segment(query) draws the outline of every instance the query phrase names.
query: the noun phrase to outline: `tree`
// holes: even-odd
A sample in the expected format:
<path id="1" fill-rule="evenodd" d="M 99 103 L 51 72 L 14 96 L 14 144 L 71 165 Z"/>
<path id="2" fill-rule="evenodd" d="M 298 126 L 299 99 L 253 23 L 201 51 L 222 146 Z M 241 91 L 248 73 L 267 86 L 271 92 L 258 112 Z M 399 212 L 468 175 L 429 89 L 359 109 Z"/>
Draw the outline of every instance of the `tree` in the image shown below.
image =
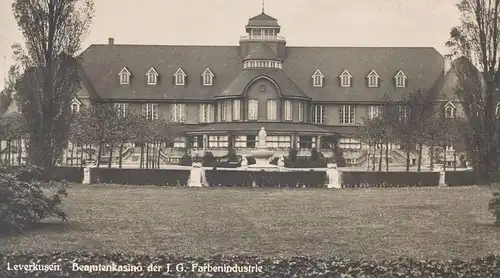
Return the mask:
<path id="1" fill-rule="evenodd" d="M 373 151 L 372 156 L 373 154 L 372 163 L 372 171 L 374 171 L 376 162 L 375 160 L 376 150 L 377 152 L 376 146 L 380 146 L 380 150 L 379 165 L 379 171 L 381 171 L 382 163 L 382 152 L 383 148 L 381 146 L 385 139 L 386 139 L 385 135 L 384 122 L 381 117 L 375 117 L 371 119 L 364 119 L 364 124 L 361 129 L 362 139 L 369 147 L 368 159 L 370 156 L 370 151 Z M 369 159 L 367 163 L 369 169 Z"/>
<path id="2" fill-rule="evenodd" d="M 499 87 L 500 76 L 498 56 L 500 37 L 499 28 L 500 0 L 462 0 L 456 5 L 461 15 L 461 25 L 452 28 L 449 39 L 446 43 L 455 57 L 462 56 L 464 57 L 455 62 L 451 70 L 458 76 L 458 81 L 455 92 L 462 102 L 469 127 L 464 138 L 468 146 L 467 150 L 481 183 L 489 183 L 495 179 L 500 165 L 500 159 L 498 154 L 500 145 L 499 129 L 495 116 L 495 104 L 498 100 L 497 88 Z"/>
<path id="3" fill-rule="evenodd" d="M 22 113 L 26 120 L 29 137 L 28 155 L 32 164 L 48 168 L 53 167 L 59 157 L 68 138 L 69 128 L 69 104 L 80 84 L 78 76 L 79 63 L 75 56 L 81 45 L 81 41 L 87 33 L 93 16 L 93 0 L 15 0 L 12 6 L 13 13 L 24 38 L 24 48 L 19 43 L 13 46 L 14 56 L 21 68 L 22 76 L 17 84 L 16 89 L 20 96 L 20 105 Z"/>

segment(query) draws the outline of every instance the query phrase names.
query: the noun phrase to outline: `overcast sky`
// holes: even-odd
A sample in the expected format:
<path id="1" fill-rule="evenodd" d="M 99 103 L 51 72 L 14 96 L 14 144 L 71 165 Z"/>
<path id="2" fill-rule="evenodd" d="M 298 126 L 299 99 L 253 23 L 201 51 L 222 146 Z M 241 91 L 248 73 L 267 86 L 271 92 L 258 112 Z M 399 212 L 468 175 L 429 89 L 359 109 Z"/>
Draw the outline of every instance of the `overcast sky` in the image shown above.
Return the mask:
<path id="1" fill-rule="evenodd" d="M 294 46 L 421 46 L 434 47 L 444 55 L 447 51 L 443 44 L 448 39 L 450 27 L 458 24 L 458 13 L 455 6 L 458 0 L 274 0 L 265 0 L 265 12 L 277 19 L 282 28 L 280 33 L 287 38 L 287 45 Z M 94 0 L 96 13 L 90 34 L 83 43 L 83 50 L 91 44 L 107 43 L 108 37 L 114 37 L 117 44 L 237 45 L 240 36 L 245 35 L 245 27 L 249 18 L 261 13 L 261 0 Z M 22 42 L 22 36 L 18 30 L 11 11 L 12 0 L 0 0 L 0 74 L 0 88 L 3 88 L 3 77 L 9 65 L 13 63 L 11 45 L 15 42 Z"/>

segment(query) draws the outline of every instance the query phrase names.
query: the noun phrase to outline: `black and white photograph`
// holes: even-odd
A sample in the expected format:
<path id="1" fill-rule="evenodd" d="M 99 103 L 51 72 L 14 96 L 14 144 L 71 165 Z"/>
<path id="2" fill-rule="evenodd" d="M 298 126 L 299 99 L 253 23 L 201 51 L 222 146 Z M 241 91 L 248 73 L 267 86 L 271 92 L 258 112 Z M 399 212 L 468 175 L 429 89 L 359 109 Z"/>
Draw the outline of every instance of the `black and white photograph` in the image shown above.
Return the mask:
<path id="1" fill-rule="evenodd" d="M 369 277 L 500 277 L 500 0 L 141 0 L 0 0 L 0 257 L 0 278 L 7 277 Z"/>

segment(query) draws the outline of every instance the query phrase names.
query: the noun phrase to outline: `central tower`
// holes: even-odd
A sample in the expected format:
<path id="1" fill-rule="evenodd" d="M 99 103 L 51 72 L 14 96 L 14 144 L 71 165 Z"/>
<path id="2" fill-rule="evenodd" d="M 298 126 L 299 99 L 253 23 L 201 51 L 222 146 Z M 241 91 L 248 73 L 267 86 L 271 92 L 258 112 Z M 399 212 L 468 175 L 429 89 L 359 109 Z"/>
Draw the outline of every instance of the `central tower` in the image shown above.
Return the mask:
<path id="1" fill-rule="evenodd" d="M 284 60 L 286 56 L 286 41 L 284 37 L 278 35 L 281 28 L 276 19 L 266 14 L 263 7 L 262 13 L 249 19 L 248 24 L 245 26 L 247 35 L 241 37 L 239 45 L 240 47 L 239 55 L 243 58 L 261 48 L 268 48 L 274 52 L 277 60 Z"/>

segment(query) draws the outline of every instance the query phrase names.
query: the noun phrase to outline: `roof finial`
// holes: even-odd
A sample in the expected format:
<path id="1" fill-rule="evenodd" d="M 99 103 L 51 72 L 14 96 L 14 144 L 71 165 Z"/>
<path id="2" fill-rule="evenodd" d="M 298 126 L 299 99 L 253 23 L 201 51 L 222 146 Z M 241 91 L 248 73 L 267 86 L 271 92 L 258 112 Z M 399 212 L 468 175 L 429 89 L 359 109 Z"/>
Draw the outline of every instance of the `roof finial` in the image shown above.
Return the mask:
<path id="1" fill-rule="evenodd" d="M 262 13 L 264 13 L 264 6 L 265 2 L 264 4 L 265 0 L 262 0 Z"/>

